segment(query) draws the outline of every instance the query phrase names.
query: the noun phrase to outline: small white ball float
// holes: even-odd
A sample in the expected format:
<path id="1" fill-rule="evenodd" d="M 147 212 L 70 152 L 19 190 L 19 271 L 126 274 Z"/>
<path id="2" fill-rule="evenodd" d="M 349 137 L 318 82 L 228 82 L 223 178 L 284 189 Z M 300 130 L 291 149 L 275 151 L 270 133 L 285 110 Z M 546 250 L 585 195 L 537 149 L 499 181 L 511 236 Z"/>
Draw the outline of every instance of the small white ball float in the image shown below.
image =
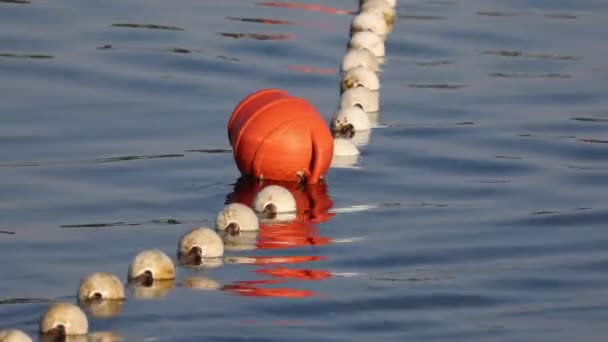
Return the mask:
<path id="1" fill-rule="evenodd" d="M 397 0 L 382 0 L 385 2 L 393 8 L 395 8 L 397 4 Z M 367 3 L 375 2 L 378 0 L 360 0 L 359 3 L 360 7 L 364 6 Z"/>
<path id="2" fill-rule="evenodd" d="M 360 153 L 357 147 L 348 139 L 340 138 L 335 138 L 334 141 L 334 156 L 344 157 L 345 156 L 358 156 Z"/>
<path id="3" fill-rule="evenodd" d="M 346 90 L 342 93 L 341 97 L 341 101 L 340 108 L 347 108 L 356 106 L 360 108 L 367 113 L 378 112 L 380 108 L 379 99 L 379 92 L 370 90 L 362 87 L 355 87 Z"/>
<path id="4" fill-rule="evenodd" d="M 0 330 L 0 342 L 32 342 L 32 339 L 26 334 L 22 331 L 17 329 L 7 329 L 3 330 Z"/>
<path id="5" fill-rule="evenodd" d="M 367 31 L 376 34 L 382 41 L 386 40 L 387 34 L 390 32 L 390 28 L 384 16 L 382 11 L 378 10 L 370 10 L 361 12 L 354 17 L 351 23 L 351 35 L 357 32 L 363 32 Z"/>
<path id="6" fill-rule="evenodd" d="M 341 67 L 341 71 L 345 72 L 357 67 L 363 67 L 377 73 L 380 69 L 378 61 L 376 57 L 370 50 L 365 48 L 361 49 L 349 49 L 344 56 L 342 62 Z"/>
<path id="7" fill-rule="evenodd" d="M 81 280 L 78 292 L 78 296 L 79 300 L 84 301 L 119 300 L 125 298 L 125 292 L 124 287 L 120 280 L 115 275 L 103 272 L 98 272 L 91 274 Z"/>
<path id="8" fill-rule="evenodd" d="M 396 15 L 396 11 L 394 7 L 386 0 L 369 0 L 364 2 L 360 6 L 360 13 L 367 12 L 376 12 L 381 14 L 388 28 L 388 34 L 392 31 Z"/>
<path id="9" fill-rule="evenodd" d="M 174 263 L 172 261 L 165 253 L 157 249 L 152 249 L 140 252 L 135 257 L 129 267 L 128 274 L 129 282 L 136 285 L 140 285 L 148 287 L 152 286 L 155 281 L 170 280 L 175 279 L 176 272 Z"/>
<path id="10" fill-rule="evenodd" d="M 84 307 L 90 315 L 100 318 L 107 318 L 116 316 L 122 311 L 123 301 L 126 297 L 124 287 L 119 278 L 111 274 L 102 272 L 96 272 L 82 279 L 78 291 L 78 304 Z"/>
<path id="11" fill-rule="evenodd" d="M 362 131 L 369 131 L 371 127 L 368 115 L 364 110 L 357 106 L 353 106 L 351 107 L 341 108 L 337 111 L 334 114 L 331 121 L 330 128 L 335 137 L 345 137 L 352 138 L 355 134 L 355 132 Z"/>
<path id="12" fill-rule="evenodd" d="M 334 138 L 334 153 L 331 164 L 331 167 L 336 168 L 352 168 L 358 162 L 359 154 L 360 154 L 358 149 L 353 143 L 350 139 L 338 138 Z"/>
<path id="13" fill-rule="evenodd" d="M 216 220 L 216 230 L 220 231 L 224 231 L 230 235 L 237 235 L 241 232 L 250 231 L 255 231 L 259 230 L 259 221 L 257 216 L 253 210 L 249 206 L 239 203 L 232 203 L 225 206 L 218 214 Z"/>
<path id="14" fill-rule="evenodd" d="M 372 91 L 379 91 L 380 87 L 380 81 L 377 74 L 373 71 L 361 66 L 346 71 L 342 77 L 341 86 L 341 90 L 342 92 L 348 89 L 356 87 L 361 87 L 366 88 Z"/>
<path id="15" fill-rule="evenodd" d="M 184 234 L 180 239 L 178 247 L 178 258 L 183 265 L 202 265 L 205 259 L 220 258 L 224 253 L 224 245 L 222 240 L 218 233 L 209 228 L 203 227 L 199 227 L 191 230 Z"/>
<path id="16" fill-rule="evenodd" d="M 73 304 L 65 302 L 52 304 L 41 317 L 39 324 L 39 331 L 43 336 L 43 340 L 48 340 L 59 341 L 64 340 L 68 336 L 86 335 L 88 332 L 88 320 L 84 312 L 77 306 Z"/>
<path id="17" fill-rule="evenodd" d="M 275 185 L 270 185 L 265 187 L 255 195 L 254 202 L 254 209 L 263 219 L 273 221 L 282 221 L 295 219 L 297 210 L 296 201 L 294 197 L 289 190 L 281 186 Z"/>
<path id="18" fill-rule="evenodd" d="M 373 53 L 375 57 L 379 59 L 378 62 L 382 64 L 382 59 L 385 55 L 385 47 L 384 42 L 382 38 L 376 34 L 369 31 L 363 31 L 359 32 L 355 32 L 351 37 L 348 44 L 348 49 L 367 49 Z"/>
<path id="19" fill-rule="evenodd" d="M 237 235 L 224 234 L 220 232 L 224 245 L 225 250 L 230 251 L 244 251 L 255 250 L 257 246 L 258 236 L 258 231 L 242 231 Z"/>

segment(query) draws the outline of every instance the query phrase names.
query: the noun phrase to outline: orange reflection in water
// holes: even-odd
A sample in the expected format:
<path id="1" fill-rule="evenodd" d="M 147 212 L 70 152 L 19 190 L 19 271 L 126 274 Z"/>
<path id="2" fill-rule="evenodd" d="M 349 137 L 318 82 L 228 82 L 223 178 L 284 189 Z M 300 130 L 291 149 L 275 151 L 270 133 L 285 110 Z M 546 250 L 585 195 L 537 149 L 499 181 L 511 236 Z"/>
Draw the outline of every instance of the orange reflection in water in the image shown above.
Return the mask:
<path id="1" fill-rule="evenodd" d="M 315 11 L 332 14 L 354 14 L 354 11 L 350 10 L 342 10 L 330 7 L 314 4 L 293 3 L 287 2 L 259 2 L 258 5 L 263 6 L 275 7 L 295 9 L 300 9 L 310 11 Z"/>
<path id="2" fill-rule="evenodd" d="M 286 67 L 290 70 L 305 73 L 307 73 L 325 75 L 332 75 L 337 73 L 336 69 L 330 68 L 322 68 L 312 67 L 300 65 L 289 65 Z"/>
<path id="3" fill-rule="evenodd" d="M 303 26 L 321 28 L 334 28 L 335 26 L 325 22 L 304 22 L 284 20 L 279 19 L 261 18 L 232 17 L 230 16 L 225 19 L 236 21 L 239 21 L 249 23 L 256 23 L 268 25 L 286 25 Z"/>
<path id="4" fill-rule="evenodd" d="M 327 258 L 323 256 L 273 256 L 269 257 L 261 256 L 252 257 L 255 259 L 254 265 L 263 265 L 286 264 L 291 264 L 312 262 L 321 261 Z"/>
<path id="5" fill-rule="evenodd" d="M 260 231 L 258 239 L 257 246 L 260 249 L 275 249 L 314 246 L 326 245 L 331 243 L 331 238 L 319 236 L 318 228 L 304 222 L 298 221 L 294 221 L 288 223 L 263 226 Z"/>
<path id="6" fill-rule="evenodd" d="M 238 281 L 223 287 L 224 290 L 241 296 L 260 297 L 277 297 L 300 298 L 310 297 L 315 295 L 314 291 L 290 288 L 268 288 L 257 286 L 260 285 L 270 285 L 283 282 L 283 280 L 261 280 L 257 281 Z"/>
<path id="7" fill-rule="evenodd" d="M 252 207 L 255 195 L 264 187 L 268 185 L 279 185 L 289 190 L 296 200 L 297 212 L 297 220 L 312 223 L 320 223 L 328 220 L 336 214 L 327 212 L 332 208 L 333 203 L 328 193 L 327 184 L 322 181 L 316 184 L 307 185 L 294 182 L 274 181 L 267 180 L 261 181 L 256 181 L 245 178 L 240 178 L 235 185 L 232 193 L 227 195 L 226 204 L 237 202 Z"/>
<path id="8" fill-rule="evenodd" d="M 263 250 L 268 250 L 327 245 L 332 243 L 332 238 L 320 236 L 318 228 L 313 224 L 328 221 L 335 214 L 327 212 L 333 207 L 333 202 L 329 196 L 326 183 L 322 182 L 312 185 L 301 184 L 294 182 L 268 181 L 258 181 L 247 178 L 240 178 L 235 184 L 233 190 L 226 198 L 226 203 L 242 203 L 251 207 L 256 194 L 268 185 L 279 185 L 289 190 L 296 200 L 297 212 L 296 219 L 292 221 L 272 224 L 262 224 L 257 236 L 256 249 Z M 258 274 L 272 277 L 275 279 L 244 281 L 237 281 L 222 288 L 227 291 L 241 296 L 258 297 L 307 298 L 319 295 L 311 290 L 293 288 L 279 285 L 291 281 L 321 281 L 331 277 L 331 272 L 320 269 L 300 269 L 285 267 L 285 264 L 291 264 L 313 262 L 325 260 L 325 256 L 256 256 L 247 258 L 254 261 L 248 263 L 259 266 L 254 272 Z"/>
<path id="9" fill-rule="evenodd" d="M 322 280 L 331 277 L 331 273 L 325 270 L 298 269 L 294 269 L 285 267 L 275 267 L 273 268 L 256 270 L 256 273 L 268 275 L 281 278 L 303 280 Z"/>

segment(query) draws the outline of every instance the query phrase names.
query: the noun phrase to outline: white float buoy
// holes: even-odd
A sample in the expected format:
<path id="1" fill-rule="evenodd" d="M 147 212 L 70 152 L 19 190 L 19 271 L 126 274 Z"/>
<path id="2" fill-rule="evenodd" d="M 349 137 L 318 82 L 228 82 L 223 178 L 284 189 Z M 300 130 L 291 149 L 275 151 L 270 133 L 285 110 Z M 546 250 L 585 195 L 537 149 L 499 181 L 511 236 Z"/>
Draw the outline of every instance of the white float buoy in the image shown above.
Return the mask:
<path id="1" fill-rule="evenodd" d="M 379 92 L 370 90 L 362 87 L 356 87 L 348 89 L 342 93 L 341 97 L 341 101 L 340 108 L 346 108 L 353 107 L 357 106 L 367 113 L 378 112 L 380 108 L 379 99 Z"/>
<path id="2" fill-rule="evenodd" d="M 254 209 L 257 213 L 261 214 L 264 219 L 277 220 L 290 220 L 295 218 L 297 208 L 295 199 L 291 192 L 282 186 L 274 185 L 270 185 L 263 188 L 261 191 L 257 193 L 254 199 Z"/>
<path id="3" fill-rule="evenodd" d="M 41 334 L 57 336 L 57 337 L 77 335 L 86 335 L 88 332 L 88 320 L 84 312 L 77 306 L 73 304 L 65 302 L 61 302 L 52 305 L 41 317 L 39 324 L 39 331 Z"/>
<path id="4" fill-rule="evenodd" d="M 81 280 L 78 292 L 78 298 L 81 300 L 106 300 L 125 299 L 125 294 L 124 287 L 120 280 L 114 275 L 103 272 L 97 272 L 92 274 L 91 274 Z"/>
<path id="5" fill-rule="evenodd" d="M 230 234 L 234 235 L 244 231 L 255 231 L 259 230 L 259 221 L 257 216 L 254 211 L 250 207 L 240 203 L 232 203 L 227 205 L 221 210 L 216 219 L 216 229 L 219 231 L 225 231 Z"/>
<path id="6" fill-rule="evenodd" d="M 351 137 L 358 131 L 363 131 L 370 130 L 370 123 L 368 115 L 364 110 L 356 106 L 341 108 L 335 112 L 332 118 L 330 126 L 332 133 L 344 136 Z"/>
<path id="7" fill-rule="evenodd" d="M 384 20 L 386 24 L 388 29 L 388 33 L 391 32 L 394 25 L 396 15 L 396 11 L 394 7 L 386 0 L 371 0 L 369 1 L 365 1 L 360 7 L 360 13 L 367 12 L 373 12 L 380 13 Z"/>
<path id="8" fill-rule="evenodd" d="M 382 38 L 376 34 L 369 31 L 363 31 L 361 32 L 355 32 L 351 37 L 348 44 L 348 49 L 367 49 L 371 51 L 377 58 L 383 58 L 385 55 L 385 47 L 384 42 Z M 381 62 L 381 60 L 378 61 Z"/>
<path id="9" fill-rule="evenodd" d="M 340 138 L 335 138 L 334 141 L 334 156 L 344 157 L 345 156 L 358 156 L 360 153 L 357 147 L 348 139 Z"/>
<path id="10" fill-rule="evenodd" d="M 376 73 L 380 71 L 378 60 L 374 54 L 370 50 L 363 48 L 365 49 L 349 49 L 344 56 L 342 62 L 341 67 L 341 71 L 345 72 L 353 68 L 360 67 L 364 67 Z"/>
<path id="11" fill-rule="evenodd" d="M 133 281 L 146 284 L 149 284 L 157 280 L 171 280 L 175 278 L 175 267 L 171 259 L 163 252 L 157 249 L 156 249 L 142 251 L 136 255 L 129 267 L 128 276 L 129 281 Z"/>
<path id="12" fill-rule="evenodd" d="M 221 237 L 212 229 L 204 227 L 199 227 L 186 232 L 180 239 L 178 249 L 178 258 L 182 264 L 191 265 L 198 265 L 202 264 L 205 258 L 217 258 L 222 256 L 224 252 L 224 246 Z"/>
<path id="13" fill-rule="evenodd" d="M 373 71 L 366 68 L 362 66 L 351 69 L 344 73 L 342 77 L 341 86 L 341 90 L 344 91 L 351 88 L 357 87 L 361 87 L 366 88 L 372 91 L 378 91 L 380 88 L 380 81 L 377 74 Z"/>
<path id="14" fill-rule="evenodd" d="M 8 329 L 4 330 L 0 330 L 0 342 L 32 342 L 32 339 L 26 334 L 22 331 L 17 329 Z"/>
<path id="15" fill-rule="evenodd" d="M 377 35 L 384 41 L 386 37 L 390 30 L 382 11 L 378 10 L 369 10 L 360 13 L 356 15 L 353 19 L 351 23 L 351 34 L 358 32 L 362 32 L 367 31 L 371 32 Z"/>

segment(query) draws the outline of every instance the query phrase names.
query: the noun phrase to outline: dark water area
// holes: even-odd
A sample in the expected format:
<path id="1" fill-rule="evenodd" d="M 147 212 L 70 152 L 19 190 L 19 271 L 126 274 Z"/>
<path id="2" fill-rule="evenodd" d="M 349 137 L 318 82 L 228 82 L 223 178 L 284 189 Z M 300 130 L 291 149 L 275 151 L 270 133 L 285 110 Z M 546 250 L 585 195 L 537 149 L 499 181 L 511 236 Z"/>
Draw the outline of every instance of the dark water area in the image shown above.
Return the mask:
<path id="1" fill-rule="evenodd" d="M 178 268 L 178 279 L 160 298 L 142 299 L 131 293 L 117 316 L 108 319 L 89 316 L 91 332 L 111 332 L 127 341 L 187 341 L 198 339 L 225 341 L 366 341 L 373 337 L 384 340 L 517 341 L 604 341 L 608 311 L 608 88 L 607 1 L 477 1 L 401 0 L 394 30 L 386 42 L 387 55 L 381 76 L 381 111 L 368 143 L 353 167 L 330 169 L 324 189 L 311 200 L 332 203 L 331 213 L 278 245 L 259 245 L 247 250 L 227 250 L 223 266 L 209 269 Z M 258 88 L 277 87 L 308 99 L 329 120 L 339 103 L 339 68 L 348 39 L 351 14 L 276 6 L 254 1 L 86 1 L 0 0 L 0 328 L 17 327 L 36 337 L 38 318 L 52 300 L 74 301 L 81 276 L 98 271 L 111 272 L 125 280 L 129 262 L 138 251 L 155 247 L 174 257 L 179 235 L 196 226 L 213 226 L 216 215 L 234 189 L 238 177 L 226 133 L 227 118 L 238 101 Z M 197 290 L 184 285 L 190 277 L 205 277 L 228 290 Z M 321 5 L 347 11 L 357 9 L 357 1 L 331 0 Z"/>

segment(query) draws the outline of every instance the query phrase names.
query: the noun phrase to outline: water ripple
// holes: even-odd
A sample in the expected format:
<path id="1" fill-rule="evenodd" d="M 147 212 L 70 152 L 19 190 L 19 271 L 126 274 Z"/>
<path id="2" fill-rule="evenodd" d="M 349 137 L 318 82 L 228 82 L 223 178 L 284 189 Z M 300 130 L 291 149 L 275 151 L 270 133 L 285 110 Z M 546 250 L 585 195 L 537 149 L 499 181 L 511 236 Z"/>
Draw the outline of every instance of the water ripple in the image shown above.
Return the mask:
<path id="1" fill-rule="evenodd" d="M 32 2 L 28 0 L 0 0 L 0 3 L 4 3 L 19 4 L 29 4 Z"/>
<path id="2" fill-rule="evenodd" d="M 8 53 L 0 53 L 0 58 L 6 58 L 27 59 L 51 59 L 55 58 L 55 56 L 47 54 L 28 54 Z"/>
<path id="3" fill-rule="evenodd" d="M 129 161 L 138 160 L 160 159 L 165 158 L 175 158 L 184 157 L 184 154 L 162 154 L 160 155 L 147 155 L 125 156 L 101 158 L 78 160 L 50 161 L 44 161 L 38 162 L 34 161 L 30 162 L 20 162 L 4 163 L 0 164 L 0 167 L 31 167 L 54 166 L 79 165 L 108 163 Z"/>
<path id="4" fill-rule="evenodd" d="M 486 50 L 481 53 L 485 55 L 490 55 L 502 57 L 517 58 L 522 58 L 537 59 L 546 60 L 544 59 L 552 60 L 573 61 L 577 61 L 583 59 L 582 57 L 573 56 L 569 55 L 565 55 L 545 53 L 531 53 L 522 51 L 514 50 Z"/>
<path id="5" fill-rule="evenodd" d="M 585 122 L 598 123 L 608 123 L 608 118 L 601 118 L 583 117 L 573 117 L 569 119 L 572 120 Z"/>
<path id="6" fill-rule="evenodd" d="M 154 24 L 147 24 L 127 23 L 114 23 L 110 25 L 111 27 L 128 28 L 139 28 L 157 30 L 182 31 L 184 31 L 184 29 L 176 26 L 162 25 Z"/>
<path id="7" fill-rule="evenodd" d="M 427 15 L 415 15 L 409 14 L 411 15 L 398 15 L 398 19 L 413 20 L 433 21 L 440 20 L 445 20 L 449 18 L 443 16 Z"/>
<path id="8" fill-rule="evenodd" d="M 422 84 L 408 84 L 408 88 L 428 89 L 450 90 L 456 90 L 468 87 L 468 85 L 448 84 L 441 83 L 435 84 L 424 84 L 420 83 Z"/>
<path id="9" fill-rule="evenodd" d="M 264 40 L 262 41 L 269 40 L 288 41 L 294 39 L 294 36 L 290 34 L 273 34 L 251 33 L 237 33 L 221 32 L 217 32 L 218 35 L 230 38 L 239 39 Z"/>
<path id="10" fill-rule="evenodd" d="M 384 310 L 393 311 L 403 311 L 414 310 L 422 312 L 427 310 L 446 309 L 473 308 L 494 307 L 509 300 L 496 297 L 489 297 L 475 294 L 457 293 L 448 293 L 436 292 L 436 293 L 425 295 L 417 295 L 413 294 L 409 295 L 397 295 L 392 298 L 384 297 L 377 297 L 357 299 L 350 301 L 341 301 L 329 299 L 321 303 L 303 303 L 297 305 L 298 316 L 303 317 L 314 317 L 320 312 L 331 312 L 335 314 L 350 314 L 354 312 L 358 312 L 370 310 L 380 307 Z M 277 309 L 268 308 L 265 310 L 278 313 Z M 291 305 L 287 304 L 284 310 L 290 310 Z"/>
<path id="11" fill-rule="evenodd" d="M 537 74 L 525 73 L 508 73 L 497 72 L 488 74 L 490 77 L 505 78 L 531 79 L 569 79 L 574 76 L 568 74 L 552 73 Z"/>

